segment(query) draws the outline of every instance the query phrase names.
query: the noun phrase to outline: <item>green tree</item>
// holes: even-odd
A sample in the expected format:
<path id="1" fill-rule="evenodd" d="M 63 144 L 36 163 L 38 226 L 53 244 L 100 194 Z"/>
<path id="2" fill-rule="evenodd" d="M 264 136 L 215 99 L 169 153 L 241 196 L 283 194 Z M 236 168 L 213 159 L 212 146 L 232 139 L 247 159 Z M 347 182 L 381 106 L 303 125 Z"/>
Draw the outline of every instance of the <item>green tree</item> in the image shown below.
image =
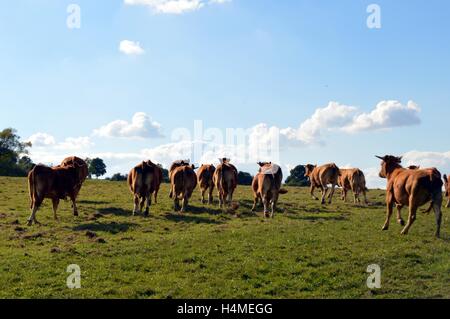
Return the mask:
<path id="1" fill-rule="evenodd" d="M 103 160 L 99 158 L 95 158 L 89 161 L 88 171 L 90 175 L 94 175 L 97 178 L 106 174 L 106 166 Z"/>
<path id="2" fill-rule="evenodd" d="M 108 178 L 108 180 L 113 181 L 126 181 L 128 176 L 127 175 L 123 175 L 119 173 L 114 174 L 111 178 Z"/>
<path id="3" fill-rule="evenodd" d="M 251 185 L 253 180 L 253 176 L 249 173 L 240 171 L 238 173 L 238 184 L 241 185 Z"/>
<path id="4" fill-rule="evenodd" d="M 0 132 L 0 175 L 7 176 L 26 176 L 28 170 L 32 168 L 34 164 L 31 161 L 27 156 L 25 156 L 28 152 L 27 148 L 31 147 L 31 142 L 21 142 L 20 138 L 17 134 L 16 130 L 12 128 L 7 128 Z"/>
<path id="5" fill-rule="evenodd" d="M 169 177 L 169 171 L 167 169 L 163 168 L 164 167 L 160 164 L 157 165 L 161 168 L 162 172 L 163 178 L 163 180 L 162 182 L 164 183 L 168 183 L 170 182 Z"/>
<path id="6" fill-rule="evenodd" d="M 305 172 L 305 169 L 303 165 L 299 165 L 290 171 L 290 176 L 288 176 L 285 182 L 286 185 L 293 186 L 298 186 L 300 187 L 309 186 L 309 182 L 308 178 L 304 176 Z"/>

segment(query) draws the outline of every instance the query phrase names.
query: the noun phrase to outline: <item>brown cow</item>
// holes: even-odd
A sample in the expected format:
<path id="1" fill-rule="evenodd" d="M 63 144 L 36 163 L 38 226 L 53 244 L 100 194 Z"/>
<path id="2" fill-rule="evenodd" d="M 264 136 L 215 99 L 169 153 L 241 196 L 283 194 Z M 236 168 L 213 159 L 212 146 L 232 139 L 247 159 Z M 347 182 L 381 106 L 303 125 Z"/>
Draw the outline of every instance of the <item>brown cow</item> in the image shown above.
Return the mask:
<path id="1" fill-rule="evenodd" d="M 435 233 L 436 237 L 440 237 L 440 228 L 442 217 L 441 209 L 442 201 L 442 185 L 441 174 L 436 168 L 426 169 L 417 169 L 413 170 L 401 167 L 401 157 L 387 155 L 383 157 L 375 156 L 382 160 L 379 176 L 387 179 L 386 199 L 387 209 L 387 215 L 385 223 L 382 229 L 386 231 L 389 227 L 389 223 L 393 210 L 393 206 L 397 205 L 397 219 L 400 224 L 404 226 L 404 222 L 401 216 L 401 209 L 405 206 L 409 206 L 409 214 L 408 221 L 401 233 L 406 235 L 416 218 L 417 209 L 421 206 L 431 201 L 434 209 L 437 228 Z"/>
<path id="2" fill-rule="evenodd" d="M 276 207 L 278 200 L 279 194 L 286 194 L 288 190 L 281 189 L 281 185 L 283 177 L 282 170 L 278 165 L 267 162 L 259 162 L 258 164 L 260 167 L 258 174 L 254 177 L 252 185 L 253 190 L 254 194 L 254 204 L 252 208 L 254 212 L 260 198 L 264 206 L 264 216 L 273 218 Z M 269 203 L 271 206 L 271 211 L 269 215 Z"/>
<path id="3" fill-rule="evenodd" d="M 155 193 L 155 201 L 157 191 L 161 182 L 159 173 L 160 167 L 152 162 L 153 161 L 148 160 L 141 163 L 133 168 L 128 175 L 127 180 L 129 188 L 133 195 L 134 201 L 133 216 L 137 213 L 142 211 L 145 204 L 146 204 L 144 215 L 148 217 L 151 204 L 152 193 Z"/>
<path id="4" fill-rule="evenodd" d="M 205 196 L 205 194 L 208 190 L 208 203 L 211 204 L 213 203 L 213 194 L 214 186 L 213 177 L 215 170 L 215 169 L 214 165 L 213 165 L 203 164 L 205 165 L 201 165 L 201 166 L 197 172 L 198 183 L 200 187 L 202 202 L 203 204 L 206 203 Z"/>
<path id="5" fill-rule="evenodd" d="M 194 170 L 196 169 L 194 165 L 189 165 L 189 161 L 177 161 L 172 164 L 170 172 L 171 188 L 169 197 L 174 200 L 174 207 L 177 212 L 179 209 L 181 213 L 187 210 L 188 202 L 194 190 L 197 185 L 197 178 L 196 174 Z M 182 200 L 182 205 L 180 209 L 179 200 Z"/>
<path id="6" fill-rule="evenodd" d="M 28 226 L 31 226 L 33 222 L 37 224 L 36 213 L 44 200 L 46 198 L 52 199 L 54 218 L 57 219 L 57 210 L 60 200 L 68 197 L 72 200 L 73 215 L 78 217 L 78 213 L 76 203 L 76 197 L 83 181 L 80 178 L 80 172 L 82 169 L 76 162 L 71 165 L 66 164 L 65 166 L 49 167 L 40 164 L 35 166 L 28 174 L 28 182 L 31 205 L 30 204 L 31 214 L 28 220 Z"/>
<path id="7" fill-rule="evenodd" d="M 446 208 L 450 208 L 450 185 L 448 181 L 447 175 L 444 175 L 445 189 L 445 196 L 447 197 L 447 201 Z"/>
<path id="8" fill-rule="evenodd" d="M 213 176 L 213 180 L 216 187 L 218 191 L 219 203 L 221 209 L 225 203 L 230 204 L 232 201 L 233 194 L 237 186 L 237 182 L 238 172 L 234 165 L 230 164 L 230 160 L 226 158 L 219 159 L 221 163 L 217 167 Z"/>
<path id="9" fill-rule="evenodd" d="M 320 188 L 322 193 L 321 203 L 325 205 L 325 200 L 328 189 L 328 185 L 331 184 L 332 185 L 331 192 L 329 196 L 329 203 L 331 203 L 335 188 L 338 183 L 339 174 L 339 168 L 333 163 L 320 166 L 308 164 L 304 166 L 305 168 L 305 174 L 309 179 L 311 184 L 310 193 L 314 199 L 319 200 L 314 194 L 315 188 Z"/>
<path id="10" fill-rule="evenodd" d="M 365 204 L 369 204 L 366 195 L 367 188 L 364 173 L 360 169 L 354 168 L 349 169 L 340 169 L 340 175 L 338 179 L 338 186 L 342 188 L 342 199 L 345 203 L 347 199 L 347 194 L 349 190 L 352 190 L 354 197 L 354 203 L 361 203 L 359 195 L 363 193 Z"/>

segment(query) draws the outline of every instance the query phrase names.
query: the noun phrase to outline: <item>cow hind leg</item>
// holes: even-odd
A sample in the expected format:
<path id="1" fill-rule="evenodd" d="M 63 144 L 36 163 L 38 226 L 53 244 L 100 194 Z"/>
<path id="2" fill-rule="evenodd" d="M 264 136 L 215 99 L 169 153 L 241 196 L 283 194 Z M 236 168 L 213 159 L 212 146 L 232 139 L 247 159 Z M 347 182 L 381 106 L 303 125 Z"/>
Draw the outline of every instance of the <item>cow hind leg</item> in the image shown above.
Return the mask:
<path id="1" fill-rule="evenodd" d="M 416 218 L 417 206 L 413 203 L 412 199 L 412 195 L 410 198 L 409 213 L 408 220 L 406 225 L 401 232 L 402 235 L 407 235 L 409 231 L 410 228 L 414 222 Z"/>
<path id="2" fill-rule="evenodd" d="M 386 220 L 382 228 L 382 230 L 388 230 L 391 216 L 392 216 L 393 210 L 393 203 L 388 202 L 387 205 Z"/>
<path id="3" fill-rule="evenodd" d="M 209 205 L 213 204 L 213 187 L 210 187 L 209 189 L 208 200 L 208 204 L 211 204 Z"/>
<path id="4" fill-rule="evenodd" d="M 332 203 L 332 199 L 335 191 L 336 184 L 332 184 L 331 192 L 329 197 L 329 201 L 328 201 L 330 205 Z"/>
<path id="5" fill-rule="evenodd" d="M 322 188 L 322 193 L 321 204 L 325 204 L 326 202 L 326 195 L 328 191 L 328 186 L 327 188 L 326 186 Z"/>
<path id="6" fill-rule="evenodd" d="M 75 216 L 76 216 L 80 215 L 78 213 L 78 211 L 76 203 L 76 197 L 77 196 L 73 195 L 71 197 L 73 212 L 74 217 Z"/>
<path id="7" fill-rule="evenodd" d="M 57 215 L 57 211 L 59 203 L 59 199 L 55 198 L 56 199 L 52 199 L 53 211 L 54 219 L 56 220 L 58 219 Z"/>
<path id="8" fill-rule="evenodd" d="M 278 193 L 277 191 L 275 195 L 274 193 L 271 204 L 271 216 L 269 217 L 273 218 L 274 216 L 274 215 L 276 208 L 278 200 Z"/>
<path id="9" fill-rule="evenodd" d="M 256 208 L 258 204 L 259 200 L 259 196 L 256 194 L 255 193 L 254 198 L 253 205 L 251 211 L 254 212 L 256 211 Z"/>
<path id="10" fill-rule="evenodd" d="M 150 207 L 152 202 L 152 194 L 148 194 L 146 201 L 146 207 L 145 211 L 144 216 L 148 216 L 150 211 Z"/>
<path id="11" fill-rule="evenodd" d="M 201 200 L 202 204 L 205 204 L 206 202 L 205 198 L 205 194 L 207 189 L 202 188 L 201 191 Z"/>
<path id="12" fill-rule="evenodd" d="M 311 185 L 310 190 L 310 194 L 313 199 L 318 200 L 319 200 L 319 198 L 315 196 L 314 192 L 315 188 L 315 186 Z"/>
<path id="13" fill-rule="evenodd" d="M 397 211 L 397 222 L 402 226 L 406 225 L 405 224 L 405 223 L 401 216 L 401 211 L 403 207 L 403 205 L 396 205 Z"/>
<path id="14" fill-rule="evenodd" d="M 42 200 L 38 199 L 37 201 L 36 199 L 32 202 L 31 207 L 31 213 L 27 221 L 27 225 L 30 226 L 32 226 L 33 222 L 37 224 L 39 224 L 39 223 L 36 218 L 36 214 L 42 202 Z"/>
<path id="15" fill-rule="evenodd" d="M 133 216 L 138 213 L 139 202 L 139 198 L 138 195 L 134 195 L 134 204 L 132 216 L 133 214 Z"/>
<path id="16" fill-rule="evenodd" d="M 268 209 L 269 201 L 266 195 L 263 195 L 262 197 L 262 201 L 264 209 L 264 217 L 269 217 L 269 211 Z"/>

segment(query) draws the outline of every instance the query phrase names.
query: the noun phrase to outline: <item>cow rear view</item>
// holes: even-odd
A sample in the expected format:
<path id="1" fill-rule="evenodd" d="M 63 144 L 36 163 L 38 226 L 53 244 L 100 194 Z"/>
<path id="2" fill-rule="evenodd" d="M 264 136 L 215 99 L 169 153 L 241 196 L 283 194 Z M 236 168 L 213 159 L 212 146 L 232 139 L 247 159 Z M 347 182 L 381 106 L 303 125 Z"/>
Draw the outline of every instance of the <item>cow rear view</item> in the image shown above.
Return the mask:
<path id="1" fill-rule="evenodd" d="M 320 166 L 309 164 L 305 165 L 305 176 L 309 178 L 311 184 L 310 193 L 314 199 L 319 200 L 314 194 L 315 188 L 319 188 L 322 192 L 322 196 L 321 203 L 325 205 L 325 200 L 329 187 L 327 186 L 331 184 L 331 191 L 328 197 L 331 204 L 332 200 L 336 185 L 338 185 L 338 179 L 340 174 L 339 169 L 335 163 L 331 163 Z"/>
<path id="2" fill-rule="evenodd" d="M 43 202 L 45 198 L 52 199 L 54 219 L 57 219 L 57 210 L 60 200 L 69 197 L 72 202 L 73 212 L 73 216 L 78 216 L 76 201 L 77 195 L 82 183 L 79 172 L 80 168 L 76 162 L 73 165 L 52 167 L 48 167 L 43 165 L 37 165 L 28 173 L 28 185 L 31 204 L 30 205 L 31 213 L 28 219 L 28 224 L 30 227 L 33 223 L 37 223 L 36 214 Z"/>
<path id="3" fill-rule="evenodd" d="M 170 175 L 171 185 L 171 189 L 169 197 L 174 200 L 174 207 L 175 211 L 185 212 L 188 206 L 189 200 L 194 190 L 197 185 L 197 176 L 194 170 L 196 166 L 192 165 L 189 165 L 189 161 L 179 161 L 171 165 Z M 179 205 L 181 200 L 181 206 Z"/>
<path id="4" fill-rule="evenodd" d="M 150 161 L 145 161 L 133 168 L 129 173 L 127 181 L 134 198 L 134 202 L 133 215 L 137 213 L 141 213 L 146 204 L 144 215 L 148 217 L 151 204 L 152 194 L 157 192 L 160 183 L 159 172 L 160 168 L 149 160 Z"/>
<path id="5" fill-rule="evenodd" d="M 364 198 L 365 204 L 368 204 L 366 193 L 367 191 L 366 182 L 364 174 L 360 169 L 356 168 L 349 169 L 340 169 L 340 175 L 338 179 L 338 184 L 342 189 L 342 198 L 344 202 L 346 202 L 347 196 L 348 191 L 351 190 L 354 195 L 354 203 L 361 203 L 360 196 L 362 194 Z"/>
<path id="6" fill-rule="evenodd" d="M 264 216 L 273 218 L 276 207 L 278 200 L 280 194 L 286 194 L 287 190 L 281 188 L 283 176 L 281 168 L 277 165 L 269 162 L 259 162 L 258 164 L 260 168 L 257 175 L 253 178 L 252 187 L 254 194 L 254 203 L 251 211 L 255 211 L 257 205 L 259 200 L 261 200 L 263 204 L 264 208 Z M 271 210 L 269 211 L 269 205 Z"/>
<path id="7" fill-rule="evenodd" d="M 213 203 L 213 193 L 214 187 L 213 176 L 215 171 L 215 167 L 211 164 L 212 165 L 203 164 L 198 170 L 197 172 L 198 182 L 200 188 L 202 201 L 203 204 L 206 203 L 205 196 L 206 192 L 208 192 L 208 203 L 211 204 Z"/>
<path id="8" fill-rule="evenodd" d="M 214 174 L 214 183 L 218 191 L 219 203 L 221 209 L 225 203 L 228 205 L 232 202 L 233 195 L 235 190 L 237 186 L 237 181 L 238 173 L 236 167 L 230 163 L 230 159 L 224 158 L 220 159 L 220 163 L 217 167 Z"/>

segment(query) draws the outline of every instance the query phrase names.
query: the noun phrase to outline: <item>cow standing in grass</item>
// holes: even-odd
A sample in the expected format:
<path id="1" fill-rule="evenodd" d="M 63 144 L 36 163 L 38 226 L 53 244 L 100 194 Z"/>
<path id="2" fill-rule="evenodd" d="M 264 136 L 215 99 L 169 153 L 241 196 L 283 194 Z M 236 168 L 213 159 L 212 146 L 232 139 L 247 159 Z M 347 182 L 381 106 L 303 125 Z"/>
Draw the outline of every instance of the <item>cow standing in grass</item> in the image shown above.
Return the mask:
<path id="1" fill-rule="evenodd" d="M 387 211 L 386 221 L 382 229 L 386 231 L 389 227 L 390 218 L 393 212 L 394 204 L 397 208 L 397 219 L 400 224 L 404 226 L 404 222 L 401 216 L 401 209 L 405 206 L 409 206 L 409 212 L 408 221 L 400 234 L 406 235 L 416 218 L 417 209 L 421 206 L 431 201 L 434 209 L 437 228 L 435 233 L 436 237 L 440 237 L 440 229 L 442 217 L 441 208 L 443 199 L 442 196 L 442 188 L 443 184 L 440 173 L 436 168 L 411 170 L 401 166 L 401 157 L 387 155 L 383 157 L 375 156 L 382 160 L 379 176 L 387 179 L 386 197 Z"/>
<path id="2" fill-rule="evenodd" d="M 315 187 L 321 189 L 322 195 L 321 203 L 325 205 L 325 200 L 328 190 L 328 185 L 331 184 L 331 191 L 329 195 L 329 203 L 331 203 L 335 188 L 338 183 L 339 173 L 340 175 L 339 169 L 336 164 L 333 163 L 320 166 L 308 164 L 304 166 L 305 168 L 305 176 L 309 178 L 311 184 L 310 193 L 314 199 L 319 200 L 314 194 Z"/>
<path id="3" fill-rule="evenodd" d="M 273 218 L 276 207 L 278 200 L 279 194 L 286 194 L 287 190 L 281 188 L 283 176 L 281 168 L 277 165 L 269 162 L 259 162 L 258 164 L 260 167 L 258 172 L 256 176 L 254 177 L 252 185 L 254 196 L 254 203 L 252 209 L 254 212 L 260 198 L 262 202 L 264 207 L 264 216 Z M 269 204 L 271 208 L 270 215 L 269 213 Z"/>
<path id="4" fill-rule="evenodd" d="M 361 201 L 359 197 L 361 193 L 363 195 L 365 204 L 368 204 L 366 193 L 367 191 L 366 182 L 364 174 L 360 169 L 356 168 L 352 168 L 348 169 L 340 169 L 340 174 L 338 180 L 338 186 L 342 188 L 342 199 L 345 203 L 347 199 L 347 194 L 350 189 L 354 195 L 354 203 L 360 203 Z"/>
<path id="5" fill-rule="evenodd" d="M 48 198 L 52 200 L 54 217 L 56 221 L 57 217 L 57 210 L 60 200 L 69 197 L 72 202 L 73 212 L 73 216 L 78 216 L 76 201 L 77 196 L 81 188 L 83 182 L 87 176 L 86 163 L 77 160 L 73 158 L 71 162 L 66 162 L 59 166 L 55 167 L 48 167 L 40 164 L 35 166 L 28 174 L 28 182 L 31 205 L 31 214 L 28 220 L 28 224 L 30 227 L 33 223 L 37 223 L 36 214 L 44 199 Z"/>
<path id="6" fill-rule="evenodd" d="M 222 158 L 220 162 L 215 171 L 213 179 L 216 187 L 218 191 L 219 203 L 221 209 L 225 203 L 228 205 L 232 203 L 233 194 L 237 186 L 238 172 L 235 166 L 230 163 L 230 159 Z"/>
<path id="7" fill-rule="evenodd" d="M 197 173 L 198 183 L 200 187 L 202 202 L 204 205 L 206 202 L 205 195 L 208 190 L 208 203 L 211 204 L 213 203 L 213 194 L 214 186 L 213 177 L 215 170 L 215 169 L 214 165 L 203 164 L 198 170 Z"/>
<path id="8" fill-rule="evenodd" d="M 189 165 L 189 161 L 177 161 L 172 164 L 169 174 L 171 183 L 171 189 L 169 197 L 174 200 L 174 207 L 176 211 L 185 212 L 188 206 L 189 200 L 194 190 L 197 185 L 197 178 L 196 174 L 194 170 L 196 169 L 194 165 Z M 183 202 L 180 208 L 180 200 Z"/>
<path id="9" fill-rule="evenodd" d="M 128 175 L 127 181 L 129 188 L 133 195 L 134 201 L 133 216 L 139 212 L 140 214 L 146 204 L 144 215 L 148 217 L 151 204 L 152 194 L 155 193 L 155 202 L 156 200 L 156 194 L 161 182 L 159 172 L 160 168 L 150 160 L 141 163 L 133 168 Z"/>
<path id="10" fill-rule="evenodd" d="M 449 184 L 447 175 L 444 175 L 445 189 L 445 196 L 447 197 L 447 201 L 446 208 L 450 208 L 450 184 Z"/>

